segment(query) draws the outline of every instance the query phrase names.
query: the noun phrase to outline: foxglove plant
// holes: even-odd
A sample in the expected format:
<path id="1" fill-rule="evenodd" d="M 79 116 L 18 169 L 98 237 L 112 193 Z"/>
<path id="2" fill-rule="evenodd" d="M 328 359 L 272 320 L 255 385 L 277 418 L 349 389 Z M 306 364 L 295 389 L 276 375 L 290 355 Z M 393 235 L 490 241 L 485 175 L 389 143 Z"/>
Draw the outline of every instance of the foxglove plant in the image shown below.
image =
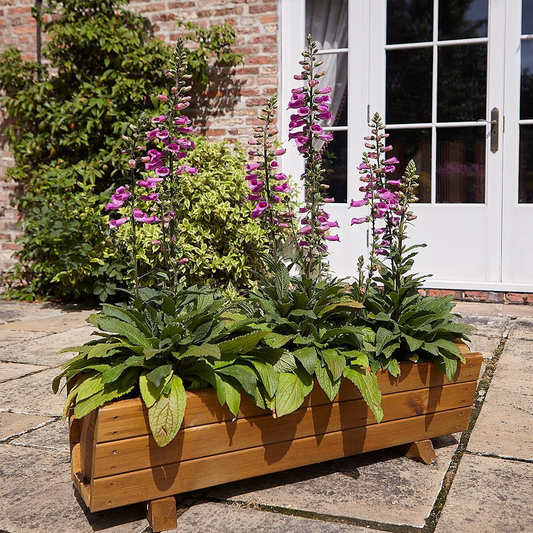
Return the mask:
<path id="1" fill-rule="evenodd" d="M 275 115 L 277 107 L 277 96 L 273 95 L 258 116 L 259 123 L 254 129 L 254 139 L 247 141 L 251 148 L 248 153 L 252 157 L 252 161 L 245 165 L 246 177 L 250 191 L 248 200 L 254 202 L 255 206 L 251 214 L 251 219 L 259 219 L 269 238 L 270 249 L 273 257 L 276 262 L 280 260 L 280 249 L 285 231 L 292 227 L 291 190 L 287 176 L 279 170 L 279 164 L 276 158 L 287 152 L 284 148 L 276 146 L 276 137 L 278 130 L 274 125 Z"/>
<path id="2" fill-rule="evenodd" d="M 164 265 L 171 288 L 176 287 L 178 281 L 179 267 L 187 262 L 187 258 L 181 257 L 176 247 L 175 195 L 183 174 L 197 174 L 197 168 L 179 164 L 180 160 L 186 157 L 188 151 L 194 150 L 194 142 L 186 137 L 194 131 L 190 119 L 182 113 L 190 104 L 190 98 L 187 93 L 192 87 L 188 84 L 192 75 L 186 74 L 186 51 L 181 38 L 177 43 L 169 76 L 174 80 L 169 94 L 158 94 L 156 98 L 162 103 L 162 113 L 148 120 L 142 116 L 137 126 L 130 125 L 131 132 L 130 136 L 122 136 L 128 145 L 130 182 L 128 191 L 125 186 L 119 187 L 106 207 L 106 211 L 115 210 L 119 212 L 119 218 L 109 220 L 110 228 L 116 228 L 131 220 L 131 239 L 133 254 L 135 285 L 138 293 L 136 224 L 159 224 L 161 229 L 161 244 L 164 260 Z M 124 208 L 129 199 L 129 212 L 125 215 Z M 138 155 L 140 150 L 145 151 L 143 156 Z"/>
<path id="3" fill-rule="evenodd" d="M 400 221 L 404 221 L 408 203 L 417 199 L 413 194 L 406 196 L 404 190 L 404 185 L 401 180 L 394 180 L 388 179 L 388 175 L 395 171 L 395 165 L 400 161 L 395 157 L 388 157 L 388 153 L 394 148 L 390 145 L 385 145 L 385 140 L 390 136 L 385 131 L 381 118 L 377 112 L 369 124 L 371 134 L 365 137 L 365 146 L 369 151 L 363 152 L 362 162 L 359 166 L 360 180 L 363 184 L 359 189 L 364 195 L 362 200 L 351 200 L 350 207 L 367 207 L 369 213 L 365 216 L 352 218 L 351 225 L 370 223 L 371 244 L 369 256 L 368 272 L 366 282 L 365 296 L 375 273 L 379 267 L 379 256 L 388 256 L 392 245 L 399 239 L 404 241 L 400 233 L 405 231 L 405 224 L 400 225 Z M 418 185 L 413 177 L 410 182 L 410 190 Z M 359 263 L 360 272 L 364 264 L 360 258 Z M 412 220 L 414 216 L 410 211 L 409 215 Z M 415 173 L 414 163 L 411 163 Z"/>
<path id="4" fill-rule="evenodd" d="M 326 266 L 327 248 L 326 241 L 339 241 L 339 235 L 331 235 L 331 229 L 339 226 L 336 221 L 330 221 L 330 216 L 325 209 L 325 204 L 334 202 L 334 198 L 328 198 L 323 195 L 328 187 L 324 182 L 324 171 L 319 146 L 332 140 L 332 134 L 325 132 L 319 122 L 330 120 L 332 116 L 329 108 L 331 101 L 330 95 L 331 87 L 319 87 L 320 80 L 325 73 L 317 70 L 323 63 L 316 60 L 317 46 L 308 35 L 306 50 L 302 53 L 303 59 L 300 63 L 302 72 L 293 78 L 304 82 L 302 86 L 292 90 L 292 96 L 289 103 L 289 108 L 294 111 L 290 118 L 289 131 L 289 139 L 294 140 L 298 151 L 305 160 L 305 170 L 302 176 L 304 184 L 305 204 L 300 209 L 301 214 L 298 245 L 300 249 L 299 265 L 307 277 L 320 276 Z"/>

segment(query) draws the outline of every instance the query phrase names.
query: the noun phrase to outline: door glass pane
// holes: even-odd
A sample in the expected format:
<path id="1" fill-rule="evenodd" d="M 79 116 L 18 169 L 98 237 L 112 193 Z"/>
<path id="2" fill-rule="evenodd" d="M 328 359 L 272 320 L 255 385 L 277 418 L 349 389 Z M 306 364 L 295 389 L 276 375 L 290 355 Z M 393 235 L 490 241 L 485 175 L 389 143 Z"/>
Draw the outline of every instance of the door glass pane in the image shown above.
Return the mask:
<path id="1" fill-rule="evenodd" d="M 533 203 L 533 126 L 529 125 L 520 126 L 520 147 L 519 170 L 519 203 Z"/>
<path id="2" fill-rule="evenodd" d="M 464 127 L 462 128 L 437 128 L 437 167 L 436 171 L 437 197 L 437 203 L 485 203 L 485 159 L 486 127 Z"/>
<path id="3" fill-rule="evenodd" d="M 387 43 L 391 44 L 433 41 L 433 0 L 388 0 L 387 5 Z"/>
<path id="4" fill-rule="evenodd" d="M 386 121 L 391 124 L 412 123 L 422 123 L 431 122 L 432 70 L 432 48 L 421 48 L 419 49 L 391 50 L 387 51 L 386 80 L 387 84 L 386 105 Z"/>
<path id="5" fill-rule="evenodd" d="M 317 44 L 320 49 L 326 50 L 331 49 L 348 48 L 348 0 L 306 0 L 306 35 L 311 34 L 313 39 Z"/>
<path id="6" fill-rule="evenodd" d="M 332 141 L 324 145 L 321 152 L 325 171 L 325 183 L 330 187 L 327 192 L 326 196 L 335 198 L 335 203 L 347 203 L 347 131 L 334 131 Z"/>
<path id="7" fill-rule="evenodd" d="M 457 39 L 487 37 L 488 4 L 488 0 L 439 0 L 439 40 Z"/>
<path id="8" fill-rule="evenodd" d="M 520 112 L 520 119 L 533 119 L 533 41 L 522 41 L 521 43 L 521 66 L 522 70 L 521 75 L 521 89 Z"/>
<path id="9" fill-rule="evenodd" d="M 533 0 L 522 0 L 522 34 L 526 35 L 533 34 Z"/>
<path id="10" fill-rule="evenodd" d="M 452 46 L 440 47 L 438 53 L 438 81 L 437 122 L 473 121 L 486 118 L 487 66 L 487 44 L 476 44 L 474 45 Z"/>
<path id="11" fill-rule="evenodd" d="M 431 203 L 431 129 L 427 129 L 397 129 L 389 130 L 390 136 L 390 142 L 394 147 L 393 154 L 399 159 L 400 164 L 396 166 L 395 172 L 388 175 L 388 179 L 400 179 L 404 172 L 406 166 L 411 159 L 414 159 L 419 177 L 419 187 L 417 193 L 420 203 Z"/>

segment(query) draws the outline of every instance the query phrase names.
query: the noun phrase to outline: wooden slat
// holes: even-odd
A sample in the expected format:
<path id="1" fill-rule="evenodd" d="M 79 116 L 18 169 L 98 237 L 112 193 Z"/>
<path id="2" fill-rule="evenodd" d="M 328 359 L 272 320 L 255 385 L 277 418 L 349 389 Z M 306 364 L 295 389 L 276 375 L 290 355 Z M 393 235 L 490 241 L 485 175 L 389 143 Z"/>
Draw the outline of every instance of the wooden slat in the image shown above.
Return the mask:
<path id="1" fill-rule="evenodd" d="M 111 403 L 99 409 L 99 420 L 97 436 L 97 443 L 106 442 L 150 434 L 147 413 L 140 397 Z M 443 374 L 434 364 L 402 362 L 400 365 L 402 372 L 400 377 L 394 379 L 389 373 L 378 372 L 378 380 L 380 389 L 384 395 L 423 388 L 440 386 L 447 383 Z M 183 426 L 184 428 L 234 419 L 227 407 L 221 407 L 213 389 L 187 392 L 187 406 Z M 477 380 L 482 362 L 481 353 L 467 354 L 467 362 L 460 365 L 453 381 L 457 383 Z M 359 391 L 350 381 L 344 380 L 337 401 L 348 401 L 362 398 Z M 238 418 L 247 418 L 265 414 L 265 411 L 258 408 L 247 398 L 243 398 Z M 329 400 L 318 385 L 304 402 L 303 407 L 328 404 Z"/>
<path id="2" fill-rule="evenodd" d="M 90 508 L 92 512 L 163 497 L 266 474 L 388 447 L 401 445 L 406 443 L 462 431 L 468 426 L 471 408 L 462 408 L 453 410 L 330 433 L 320 437 L 315 436 L 213 456 L 206 457 L 98 479 L 94 481 Z"/>
<path id="3" fill-rule="evenodd" d="M 175 497 L 171 496 L 161 499 L 153 500 L 148 503 L 147 516 L 148 521 L 151 528 L 154 533 L 165 531 L 174 530 L 177 528 L 177 509 Z"/>
<path id="4" fill-rule="evenodd" d="M 431 464 L 435 463 L 437 459 L 433 445 L 432 440 L 426 439 L 424 440 L 419 440 L 412 443 L 407 444 L 401 447 L 403 454 L 407 457 L 414 460 L 422 462 L 425 464 Z"/>
<path id="5" fill-rule="evenodd" d="M 97 444 L 93 478 L 100 477 L 212 455 L 310 436 L 377 423 L 363 399 L 310 407 L 274 420 L 270 414 L 248 419 L 240 419 L 235 422 L 223 422 L 188 428 L 180 432 L 170 444 L 162 448 L 157 445 L 151 435 Z M 382 401 L 384 422 L 472 405 L 476 388 L 476 381 L 436 387 L 386 395 Z"/>
<path id="6" fill-rule="evenodd" d="M 95 437 L 98 415 L 98 409 L 90 413 L 81 419 L 80 444 L 81 471 L 87 480 L 92 480 L 93 476 L 94 461 L 95 457 L 96 441 Z"/>
<path id="7" fill-rule="evenodd" d="M 87 506 L 90 507 L 91 503 L 91 495 L 90 491 L 91 485 L 87 484 L 84 484 L 80 478 L 77 474 L 82 471 L 81 462 L 81 454 L 80 450 L 81 446 L 79 443 L 74 445 L 71 450 L 71 474 L 72 480 L 76 488 Z"/>

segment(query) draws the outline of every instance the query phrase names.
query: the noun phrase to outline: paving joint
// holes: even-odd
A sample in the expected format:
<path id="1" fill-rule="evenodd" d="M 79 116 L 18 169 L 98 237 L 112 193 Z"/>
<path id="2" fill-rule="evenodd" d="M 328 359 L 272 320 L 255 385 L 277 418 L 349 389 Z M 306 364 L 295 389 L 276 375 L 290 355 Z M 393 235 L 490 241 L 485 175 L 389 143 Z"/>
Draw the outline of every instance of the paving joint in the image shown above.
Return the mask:
<path id="1" fill-rule="evenodd" d="M 392 533 L 420 533 L 424 530 L 408 525 L 402 525 L 392 524 L 336 515 L 332 515 L 271 505 L 235 500 L 222 499 L 206 496 L 205 502 L 219 503 L 239 508 L 243 508 L 260 512 L 267 512 L 331 523 L 335 523 L 362 527 Z"/>
<path id="2" fill-rule="evenodd" d="M 39 374 L 45 371 L 55 368 L 55 367 L 39 365 L 35 365 L 30 363 L 23 363 L 26 364 L 30 364 L 33 366 L 42 366 L 42 369 L 27 373 L 20 376 L 18 376 L 11 378 L 3 380 L 0 380 L 0 384 L 9 382 L 28 377 L 34 375 Z M 0 360 L 0 363 L 5 363 L 22 364 L 20 363 L 15 363 L 12 361 L 6 361 Z"/>
<path id="3" fill-rule="evenodd" d="M 486 457 L 518 462 L 533 464 L 533 459 L 521 458 L 510 456 L 497 454 L 486 452 L 474 452 L 466 449 L 465 453 L 469 455 Z"/>
<path id="4" fill-rule="evenodd" d="M 51 419 L 41 423 L 31 428 L 24 430 L 20 432 L 0 439 L 0 444 L 7 444 L 11 443 L 11 441 L 16 439 L 20 437 L 31 433 L 37 430 L 52 424 L 52 423 L 56 422 L 62 418 L 56 415 L 50 415 Z M 12 413 L 14 412 L 9 410 L 7 411 L 1 411 L 4 412 Z M 30 413 L 14 413 L 17 414 L 32 414 Z M 42 415 L 45 416 L 50 416 L 48 415 Z"/>
<path id="5" fill-rule="evenodd" d="M 470 422 L 467 430 L 462 433 L 457 449 L 444 476 L 440 492 L 436 499 L 432 510 L 426 520 L 426 524 L 422 530 L 422 533 L 433 533 L 436 528 L 444 507 L 454 479 L 457 473 L 462 458 L 467 452 L 467 448 L 471 434 L 474 428 L 482 408 L 488 391 L 506 343 L 513 328 L 513 323 L 507 326 L 500 339 L 500 343 L 494 352 L 492 358 L 487 361 L 484 373 L 478 384 Z M 510 320 L 516 320 L 512 316 Z"/>

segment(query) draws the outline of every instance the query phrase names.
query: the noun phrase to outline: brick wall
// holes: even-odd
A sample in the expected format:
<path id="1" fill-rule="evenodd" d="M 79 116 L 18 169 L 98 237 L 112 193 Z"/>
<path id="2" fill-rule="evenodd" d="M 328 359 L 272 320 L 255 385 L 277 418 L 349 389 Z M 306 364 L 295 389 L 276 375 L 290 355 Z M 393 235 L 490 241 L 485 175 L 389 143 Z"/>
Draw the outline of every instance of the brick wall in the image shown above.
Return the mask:
<path id="1" fill-rule="evenodd" d="M 454 300 L 463 301 L 467 301 L 493 303 L 514 304 L 533 304 L 533 294 L 527 293 L 498 292 L 492 291 L 466 290 L 431 289 L 424 289 L 419 292 L 425 296 L 445 296 L 454 295 Z"/>
<path id="2" fill-rule="evenodd" d="M 211 83 L 205 96 L 199 103 L 197 126 L 211 138 L 243 141 L 248 138 L 260 106 L 278 89 L 278 0 L 131 0 L 130 9 L 145 16 L 153 25 L 154 34 L 168 42 L 174 43 L 183 30 L 178 30 L 176 20 L 192 21 L 204 25 L 221 24 L 228 21 L 235 26 L 237 37 L 233 51 L 245 55 L 244 64 L 235 68 L 225 77 Z M 0 53 L 10 46 L 17 46 L 25 60 L 36 60 L 36 24 L 31 15 L 31 7 L 35 4 L 35 0 L 0 0 Z M 0 273 L 13 264 L 11 256 L 16 247 L 14 241 L 18 234 L 15 224 L 18 219 L 18 213 L 11 205 L 11 201 L 16 192 L 14 184 L 5 182 L 5 169 L 13 163 L 6 144 L 0 138 Z"/>

